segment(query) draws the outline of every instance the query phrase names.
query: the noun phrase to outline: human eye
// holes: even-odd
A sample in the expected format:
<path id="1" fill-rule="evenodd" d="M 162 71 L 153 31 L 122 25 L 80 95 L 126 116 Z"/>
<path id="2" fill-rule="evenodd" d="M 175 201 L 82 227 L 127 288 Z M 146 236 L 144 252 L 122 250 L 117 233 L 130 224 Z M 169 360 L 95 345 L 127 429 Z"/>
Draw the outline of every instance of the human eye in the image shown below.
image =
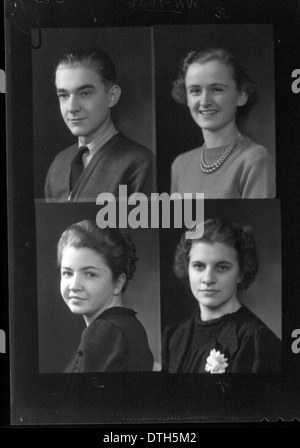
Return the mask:
<path id="1" fill-rule="evenodd" d="M 57 95 L 60 101 L 61 99 L 61 101 L 65 99 L 66 99 L 68 95 L 65 93 L 57 93 Z"/>
<path id="2" fill-rule="evenodd" d="M 193 269 L 197 271 L 202 271 L 204 268 L 204 264 L 200 262 L 193 262 L 192 265 Z"/>
<path id="3" fill-rule="evenodd" d="M 91 95 L 92 93 L 93 92 L 89 90 L 85 90 L 80 93 L 81 97 L 87 97 Z"/>
<path id="4" fill-rule="evenodd" d="M 212 88 L 212 92 L 216 94 L 221 93 L 225 90 L 220 86 L 215 86 Z"/>
<path id="5" fill-rule="evenodd" d="M 221 264 L 219 265 L 218 266 L 218 270 L 221 272 L 225 272 L 229 270 L 230 268 L 230 266 L 226 264 Z"/>
<path id="6" fill-rule="evenodd" d="M 90 279 L 97 277 L 96 273 L 89 271 L 88 270 L 85 274 L 86 277 Z"/>
<path id="7" fill-rule="evenodd" d="M 201 89 L 199 87 L 195 86 L 193 88 L 192 86 L 189 90 L 189 94 L 195 96 L 200 94 L 201 93 Z"/>
<path id="8" fill-rule="evenodd" d="M 61 269 L 61 277 L 66 278 L 70 278 L 72 276 L 72 272 L 68 270 L 63 269 L 62 271 Z"/>

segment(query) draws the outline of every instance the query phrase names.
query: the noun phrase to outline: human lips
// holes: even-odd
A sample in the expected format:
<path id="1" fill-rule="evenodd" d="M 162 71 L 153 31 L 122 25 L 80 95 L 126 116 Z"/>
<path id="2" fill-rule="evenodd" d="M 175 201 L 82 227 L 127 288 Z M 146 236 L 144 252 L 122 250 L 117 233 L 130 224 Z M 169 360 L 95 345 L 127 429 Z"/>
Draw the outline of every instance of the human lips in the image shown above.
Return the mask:
<path id="1" fill-rule="evenodd" d="M 70 300 L 85 301 L 88 299 L 77 296 L 71 295 L 73 296 L 69 296 L 68 299 Z"/>
<path id="2" fill-rule="evenodd" d="M 199 110 L 199 113 L 204 117 L 210 117 L 214 115 L 219 111 L 216 110 Z"/>
<path id="3" fill-rule="evenodd" d="M 84 118 L 69 118 L 68 121 L 73 124 L 76 124 L 80 123 L 86 119 Z"/>
<path id="4" fill-rule="evenodd" d="M 206 296 L 212 296 L 218 293 L 219 291 L 220 290 L 210 289 L 202 289 L 201 288 L 200 293 Z"/>

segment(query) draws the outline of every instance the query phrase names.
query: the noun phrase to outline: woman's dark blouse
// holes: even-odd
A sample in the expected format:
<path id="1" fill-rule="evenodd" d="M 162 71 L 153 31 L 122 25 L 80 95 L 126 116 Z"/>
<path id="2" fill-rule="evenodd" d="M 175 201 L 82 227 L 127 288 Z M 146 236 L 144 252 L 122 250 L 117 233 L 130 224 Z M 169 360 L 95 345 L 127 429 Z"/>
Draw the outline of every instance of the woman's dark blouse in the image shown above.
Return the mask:
<path id="1" fill-rule="evenodd" d="M 191 317 L 177 326 L 167 329 L 164 334 L 162 359 L 163 363 L 163 370 L 172 373 L 206 373 L 205 366 L 211 350 L 215 349 L 228 358 L 226 373 L 273 373 L 281 371 L 281 342 L 275 335 L 261 320 L 245 307 L 241 306 L 238 311 L 206 322 L 201 320 L 199 307 Z"/>
<path id="2" fill-rule="evenodd" d="M 65 373 L 104 372 L 148 371 L 151 371 L 153 367 L 153 356 L 149 348 L 146 332 L 142 325 L 135 316 L 136 313 L 130 309 L 122 307 L 113 307 L 106 310 L 101 314 L 88 326 L 84 330 L 81 337 L 81 341 L 79 346 L 65 370 Z"/>

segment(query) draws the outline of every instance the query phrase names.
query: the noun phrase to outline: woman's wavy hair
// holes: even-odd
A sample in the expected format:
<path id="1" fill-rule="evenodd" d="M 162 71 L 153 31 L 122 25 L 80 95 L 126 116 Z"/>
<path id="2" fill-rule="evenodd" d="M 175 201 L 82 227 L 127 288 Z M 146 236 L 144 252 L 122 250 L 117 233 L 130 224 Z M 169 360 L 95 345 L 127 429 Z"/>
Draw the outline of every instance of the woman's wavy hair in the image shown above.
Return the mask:
<path id="1" fill-rule="evenodd" d="M 190 65 L 194 63 L 204 64 L 205 63 L 216 60 L 226 65 L 231 73 L 239 92 L 246 92 L 248 99 L 244 106 L 238 106 L 236 116 L 236 120 L 242 118 L 246 118 L 258 98 L 258 92 L 254 81 L 249 77 L 236 57 L 223 48 L 210 48 L 199 52 L 192 51 L 188 53 L 186 57 L 182 59 L 179 65 L 178 77 L 176 81 L 173 83 L 172 96 L 177 103 L 187 105 L 187 95 L 185 81 L 187 71 Z"/>
<path id="2" fill-rule="evenodd" d="M 204 232 L 202 237 L 198 239 L 187 239 L 184 232 L 181 238 L 180 242 L 177 247 L 174 262 L 174 274 L 180 279 L 189 284 L 188 268 L 189 268 L 190 251 L 194 244 L 204 242 L 209 244 L 218 243 L 225 244 L 235 249 L 238 255 L 239 266 L 241 275 L 241 280 L 236 287 L 240 290 L 247 289 L 254 280 L 258 270 L 258 256 L 252 230 L 250 226 L 239 226 L 229 221 L 215 218 L 204 221 Z"/>
<path id="3" fill-rule="evenodd" d="M 84 220 L 68 227 L 62 234 L 58 243 L 57 250 L 57 262 L 60 267 L 64 249 L 68 247 L 83 248 L 88 248 L 93 250 L 103 257 L 109 268 L 111 269 L 114 281 L 122 274 L 126 274 L 126 280 L 123 287 L 123 291 L 126 289 L 128 282 L 132 277 L 135 271 L 137 258 L 136 255 L 136 248 L 132 240 L 129 235 L 117 228 L 107 227 L 104 230 L 98 227 L 96 221 Z"/>

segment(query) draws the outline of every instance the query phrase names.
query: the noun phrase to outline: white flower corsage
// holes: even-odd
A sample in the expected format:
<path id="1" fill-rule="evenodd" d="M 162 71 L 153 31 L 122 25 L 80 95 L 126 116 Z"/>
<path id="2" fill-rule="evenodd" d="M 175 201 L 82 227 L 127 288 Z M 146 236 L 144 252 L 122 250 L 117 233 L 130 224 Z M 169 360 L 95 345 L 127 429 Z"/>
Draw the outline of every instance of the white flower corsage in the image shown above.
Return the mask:
<path id="1" fill-rule="evenodd" d="M 210 351 L 210 355 L 208 356 L 207 361 L 205 368 L 205 371 L 209 372 L 213 374 L 225 373 L 225 371 L 228 366 L 228 358 L 224 358 L 224 354 L 221 354 L 220 351 L 217 351 L 214 349 Z"/>

